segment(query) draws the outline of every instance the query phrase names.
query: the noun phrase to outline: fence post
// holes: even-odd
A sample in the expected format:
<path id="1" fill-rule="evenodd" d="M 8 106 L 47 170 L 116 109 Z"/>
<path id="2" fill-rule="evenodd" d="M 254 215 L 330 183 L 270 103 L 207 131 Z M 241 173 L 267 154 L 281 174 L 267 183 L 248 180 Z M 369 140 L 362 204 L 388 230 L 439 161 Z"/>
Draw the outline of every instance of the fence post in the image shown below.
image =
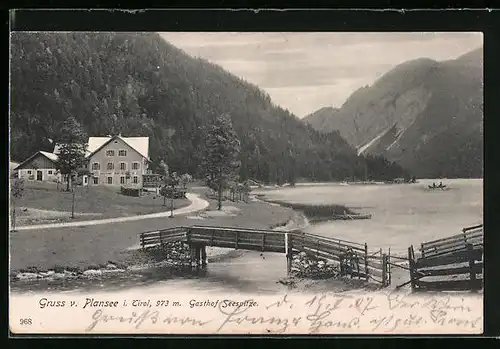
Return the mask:
<path id="1" fill-rule="evenodd" d="M 201 250 L 201 259 L 202 267 L 206 267 L 207 265 L 207 258 L 206 245 L 202 245 Z"/>
<path id="2" fill-rule="evenodd" d="M 292 258 L 291 237 L 288 233 L 285 233 L 285 250 L 287 261 L 287 275 L 289 275 L 291 271 L 292 262 Z"/>
<path id="3" fill-rule="evenodd" d="M 415 289 L 415 284 L 414 271 L 415 267 L 413 257 L 412 250 L 412 246 L 410 247 L 408 247 L 408 258 L 409 262 L 410 280 L 411 287 L 412 293 Z"/>
<path id="4" fill-rule="evenodd" d="M 144 233 L 141 233 L 140 236 L 141 244 L 141 248 L 144 249 L 145 247 Z"/>
<path id="5" fill-rule="evenodd" d="M 388 258 L 387 262 L 388 272 L 388 285 L 391 285 L 392 281 L 391 258 L 391 251 L 389 246 L 388 251 Z"/>
<path id="6" fill-rule="evenodd" d="M 369 280 L 368 267 L 368 252 L 367 243 L 365 243 L 364 246 L 364 252 L 365 256 L 364 260 L 365 266 L 365 276 L 367 282 Z"/>
<path id="7" fill-rule="evenodd" d="M 195 247 L 195 255 L 196 267 L 199 268 L 202 263 L 201 258 L 201 246 L 198 244 L 196 244 Z"/>
<path id="8" fill-rule="evenodd" d="M 388 286 L 387 280 L 387 256 L 388 255 L 384 254 L 382 256 L 382 284 L 384 287 Z"/>
<path id="9" fill-rule="evenodd" d="M 237 251 L 238 247 L 238 242 L 239 234 L 237 230 L 235 233 L 235 248 Z"/>
<path id="10" fill-rule="evenodd" d="M 473 292 L 477 289 L 476 284 L 477 280 L 476 279 L 475 266 L 475 262 L 473 254 L 473 245 L 471 244 L 467 244 L 468 257 L 469 261 L 470 277 L 470 287 Z"/>
<path id="11" fill-rule="evenodd" d="M 425 254 L 424 249 L 423 245 L 424 246 L 422 242 L 421 244 L 421 248 L 420 246 L 421 254 L 422 258 L 425 258 Z"/>

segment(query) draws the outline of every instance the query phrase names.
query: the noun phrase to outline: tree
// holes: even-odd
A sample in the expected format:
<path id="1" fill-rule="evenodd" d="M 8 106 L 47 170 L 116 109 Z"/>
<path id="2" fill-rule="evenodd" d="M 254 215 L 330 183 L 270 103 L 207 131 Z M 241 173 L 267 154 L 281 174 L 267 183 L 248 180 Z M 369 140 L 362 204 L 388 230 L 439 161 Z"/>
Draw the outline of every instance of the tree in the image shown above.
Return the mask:
<path id="1" fill-rule="evenodd" d="M 85 164 L 85 158 L 87 146 L 87 136 L 80 124 L 74 117 L 70 117 L 65 120 L 61 126 L 60 134 L 58 139 L 59 149 L 58 160 L 56 164 L 57 168 L 63 177 L 66 177 L 67 183 L 67 191 L 72 191 L 72 176 L 76 175 L 78 170 L 82 168 Z"/>
<path id="2" fill-rule="evenodd" d="M 231 179 L 235 178 L 240 166 L 239 156 L 240 150 L 240 142 L 233 128 L 231 120 L 228 114 L 222 114 L 217 116 L 214 123 L 208 126 L 206 132 L 205 147 L 203 151 L 202 167 L 202 171 L 205 175 L 206 183 L 209 187 L 216 190 L 218 199 L 218 210 L 222 209 L 222 197 L 223 191 Z"/>
<path id="3" fill-rule="evenodd" d="M 241 189 L 244 196 L 244 201 L 247 202 L 248 202 L 250 193 L 251 191 L 251 187 L 249 182 L 247 181 L 246 180 L 243 184 Z"/>
<path id="4" fill-rule="evenodd" d="M 171 216 L 169 217 L 173 217 L 174 205 L 174 199 L 176 195 L 176 190 L 180 180 L 179 179 L 176 172 L 172 172 L 169 178 L 169 184 L 171 191 Z"/>
<path id="5" fill-rule="evenodd" d="M 185 173 L 179 177 L 180 181 L 180 182 L 185 190 L 187 188 L 187 184 L 191 182 L 193 179 L 191 175 L 187 173 Z"/>
<path id="6" fill-rule="evenodd" d="M 167 190 L 169 182 L 169 168 L 167 164 L 166 164 L 164 160 L 161 160 L 159 166 L 163 173 L 164 186 L 161 188 L 160 193 L 163 197 L 164 198 L 163 202 L 163 206 L 166 206 L 166 198 L 168 194 L 168 190 Z"/>
<path id="7" fill-rule="evenodd" d="M 13 209 L 12 214 L 12 231 L 15 231 L 16 223 L 16 200 L 22 197 L 24 192 L 24 182 L 23 178 L 16 178 L 12 183 L 11 189 L 12 201 L 12 205 Z"/>

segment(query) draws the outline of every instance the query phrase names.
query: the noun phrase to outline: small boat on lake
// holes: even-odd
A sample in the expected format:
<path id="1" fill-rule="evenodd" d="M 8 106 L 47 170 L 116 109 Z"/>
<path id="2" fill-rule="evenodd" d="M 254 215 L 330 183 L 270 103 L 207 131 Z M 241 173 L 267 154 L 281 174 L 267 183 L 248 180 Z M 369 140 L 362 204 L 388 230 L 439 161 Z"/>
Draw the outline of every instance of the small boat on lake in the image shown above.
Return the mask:
<path id="1" fill-rule="evenodd" d="M 447 188 L 448 187 L 441 182 L 437 185 L 436 185 L 435 181 L 432 185 L 428 185 L 428 188 L 433 190 L 435 189 L 439 189 L 443 190 Z"/>

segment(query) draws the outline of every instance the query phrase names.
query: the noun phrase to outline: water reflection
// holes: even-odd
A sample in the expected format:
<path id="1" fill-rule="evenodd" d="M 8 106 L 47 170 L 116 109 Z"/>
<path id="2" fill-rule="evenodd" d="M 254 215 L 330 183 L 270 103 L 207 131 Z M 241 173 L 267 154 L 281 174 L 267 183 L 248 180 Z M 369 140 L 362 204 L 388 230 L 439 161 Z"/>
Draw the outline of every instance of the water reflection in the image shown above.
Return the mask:
<path id="1" fill-rule="evenodd" d="M 145 288 L 152 285 L 164 288 L 166 292 L 170 289 L 191 291 L 195 290 L 228 292 L 245 292 L 267 294 L 277 293 L 281 288 L 277 281 L 286 275 L 286 262 L 284 254 L 274 253 L 266 253 L 262 255 L 258 252 L 247 251 L 237 258 L 225 259 L 210 263 L 205 269 L 187 268 L 182 269 L 166 267 L 165 266 L 113 274 L 105 274 L 97 278 L 78 278 L 35 280 L 17 280 L 11 282 L 11 291 L 19 293 L 46 291 L 69 292 L 116 291 L 131 288 Z"/>

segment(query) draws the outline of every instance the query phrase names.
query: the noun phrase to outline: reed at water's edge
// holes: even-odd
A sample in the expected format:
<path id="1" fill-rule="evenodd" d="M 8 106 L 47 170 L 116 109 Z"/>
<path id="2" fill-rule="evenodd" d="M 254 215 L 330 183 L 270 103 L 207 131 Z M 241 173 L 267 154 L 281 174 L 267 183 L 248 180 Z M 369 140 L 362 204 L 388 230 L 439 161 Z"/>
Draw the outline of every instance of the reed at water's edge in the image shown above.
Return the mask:
<path id="1" fill-rule="evenodd" d="M 289 207 L 296 211 L 302 212 L 306 217 L 308 223 L 315 223 L 337 219 L 337 217 L 347 215 L 353 218 L 360 217 L 360 213 L 356 212 L 344 205 L 334 204 L 314 204 L 292 203 L 279 200 L 268 200 L 264 194 L 260 194 L 255 196 L 260 200 L 270 203 L 277 204 L 284 207 Z"/>

